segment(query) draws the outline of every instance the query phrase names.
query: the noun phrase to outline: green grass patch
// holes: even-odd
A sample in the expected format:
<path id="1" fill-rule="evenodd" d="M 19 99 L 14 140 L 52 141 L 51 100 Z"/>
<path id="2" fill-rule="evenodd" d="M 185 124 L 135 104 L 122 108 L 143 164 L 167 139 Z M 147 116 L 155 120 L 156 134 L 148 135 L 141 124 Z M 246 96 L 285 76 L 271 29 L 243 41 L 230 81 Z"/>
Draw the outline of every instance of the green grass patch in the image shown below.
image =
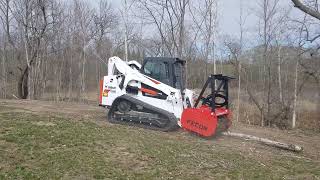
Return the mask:
<path id="1" fill-rule="evenodd" d="M 85 179 L 174 179 L 280 179 L 298 176 L 315 178 L 320 176 L 320 163 L 313 162 L 276 155 L 263 165 L 255 158 L 244 155 L 234 149 L 227 149 L 218 145 L 211 145 L 196 137 L 185 138 L 181 139 L 164 133 L 145 130 L 117 125 L 109 126 L 98 125 L 92 122 L 69 120 L 61 117 L 38 115 L 20 112 L 5 112 L 0 114 L 0 179 Z"/>

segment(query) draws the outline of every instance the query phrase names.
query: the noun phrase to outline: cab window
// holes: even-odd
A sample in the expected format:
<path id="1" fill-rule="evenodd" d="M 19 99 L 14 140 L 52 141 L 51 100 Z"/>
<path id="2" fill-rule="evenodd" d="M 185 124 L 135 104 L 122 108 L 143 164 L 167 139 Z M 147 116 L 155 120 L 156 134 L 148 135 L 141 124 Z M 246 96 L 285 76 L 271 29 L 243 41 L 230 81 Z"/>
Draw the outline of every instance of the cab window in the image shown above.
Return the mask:
<path id="1" fill-rule="evenodd" d="M 168 63 L 159 61 L 160 62 L 154 61 L 149 61 L 144 65 L 144 69 L 143 70 L 145 75 L 146 75 L 159 81 L 163 83 L 168 84 L 170 83 L 169 76 L 169 68 Z"/>

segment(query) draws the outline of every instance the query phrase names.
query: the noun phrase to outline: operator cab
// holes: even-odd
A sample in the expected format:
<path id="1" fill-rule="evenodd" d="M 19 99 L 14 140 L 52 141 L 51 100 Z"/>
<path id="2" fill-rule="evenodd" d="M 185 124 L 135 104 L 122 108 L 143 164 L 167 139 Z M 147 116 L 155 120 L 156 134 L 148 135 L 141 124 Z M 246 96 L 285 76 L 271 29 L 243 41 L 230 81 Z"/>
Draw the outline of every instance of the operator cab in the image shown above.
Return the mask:
<path id="1" fill-rule="evenodd" d="M 142 67 L 140 71 L 147 76 L 148 76 L 161 82 L 177 89 L 184 90 L 185 88 L 185 67 L 186 61 L 182 60 L 178 58 L 158 57 L 148 57 L 144 59 L 144 61 Z"/>

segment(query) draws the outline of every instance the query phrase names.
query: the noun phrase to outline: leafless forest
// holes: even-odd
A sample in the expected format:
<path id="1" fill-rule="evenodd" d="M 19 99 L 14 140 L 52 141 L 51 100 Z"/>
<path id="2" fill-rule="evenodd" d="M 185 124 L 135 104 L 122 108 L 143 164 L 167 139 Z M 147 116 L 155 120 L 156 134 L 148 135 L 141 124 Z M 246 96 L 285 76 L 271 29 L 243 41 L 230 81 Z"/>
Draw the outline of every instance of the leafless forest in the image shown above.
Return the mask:
<path id="1" fill-rule="evenodd" d="M 234 120 L 246 123 L 272 127 L 309 129 L 320 132 L 320 62 L 319 58 L 320 40 L 320 14 L 318 0 L 301 1 L 297 0 L 257 0 L 254 8 L 248 8 L 240 0 L 238 24 L 238 33 L 234 35 L 227 35 L 219 29 L 220 18 L 225 12 L 219 12 L 219 0 L 129 0 L 115 3 L 110 0 L 87 1 L 83 0 L 0 0 L 0 18 L 1 23 L 0 38 L 0 98 L 17 99 L 33 99 L 63 101 L 95 101 L 97 97 L 99 80 L 107 71 L 106 60 L 112 56 L 118 56 L 124 59 L 141 61 L 145 56 L 175 56 L 187 60 L 187 73 L 188 87 L 194 89 L 201 88 L 204 81 L 210 73 L 221 73 L 236 77 L 232 84 L 232 104 Z M 248 27 L 248 16 L 253 16 L 258 19 L 254 27 Z M 281 1 L 289 1 L 285 6 Z M 246 33 L 250 29 L 251 34 Z"/>

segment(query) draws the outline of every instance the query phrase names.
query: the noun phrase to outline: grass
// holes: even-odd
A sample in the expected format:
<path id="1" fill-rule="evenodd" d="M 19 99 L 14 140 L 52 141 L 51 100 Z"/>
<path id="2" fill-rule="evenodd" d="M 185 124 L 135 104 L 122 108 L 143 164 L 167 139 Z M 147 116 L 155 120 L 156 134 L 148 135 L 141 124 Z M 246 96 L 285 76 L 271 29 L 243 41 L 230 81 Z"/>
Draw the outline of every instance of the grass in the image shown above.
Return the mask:
<path id="1" fill-rule="evenodd" d="M 264 160 L 241 153 L 236 149 L 232 149 L 210 144 L 206 141 L 197 137 L 181 138 L 169 134 L 115 125 L 111 126 L 105 126 L 86 121 L 76 121 L 50 115 L 38 115 L 26 112 L 7 112 L 8 108 L 0 107 L 0 179 L 109 179 L 213 179 L 266 179 L 301 178 L 315 179 L 320 177 L 320 164 L 316 162 L 277 155 Z"/>

